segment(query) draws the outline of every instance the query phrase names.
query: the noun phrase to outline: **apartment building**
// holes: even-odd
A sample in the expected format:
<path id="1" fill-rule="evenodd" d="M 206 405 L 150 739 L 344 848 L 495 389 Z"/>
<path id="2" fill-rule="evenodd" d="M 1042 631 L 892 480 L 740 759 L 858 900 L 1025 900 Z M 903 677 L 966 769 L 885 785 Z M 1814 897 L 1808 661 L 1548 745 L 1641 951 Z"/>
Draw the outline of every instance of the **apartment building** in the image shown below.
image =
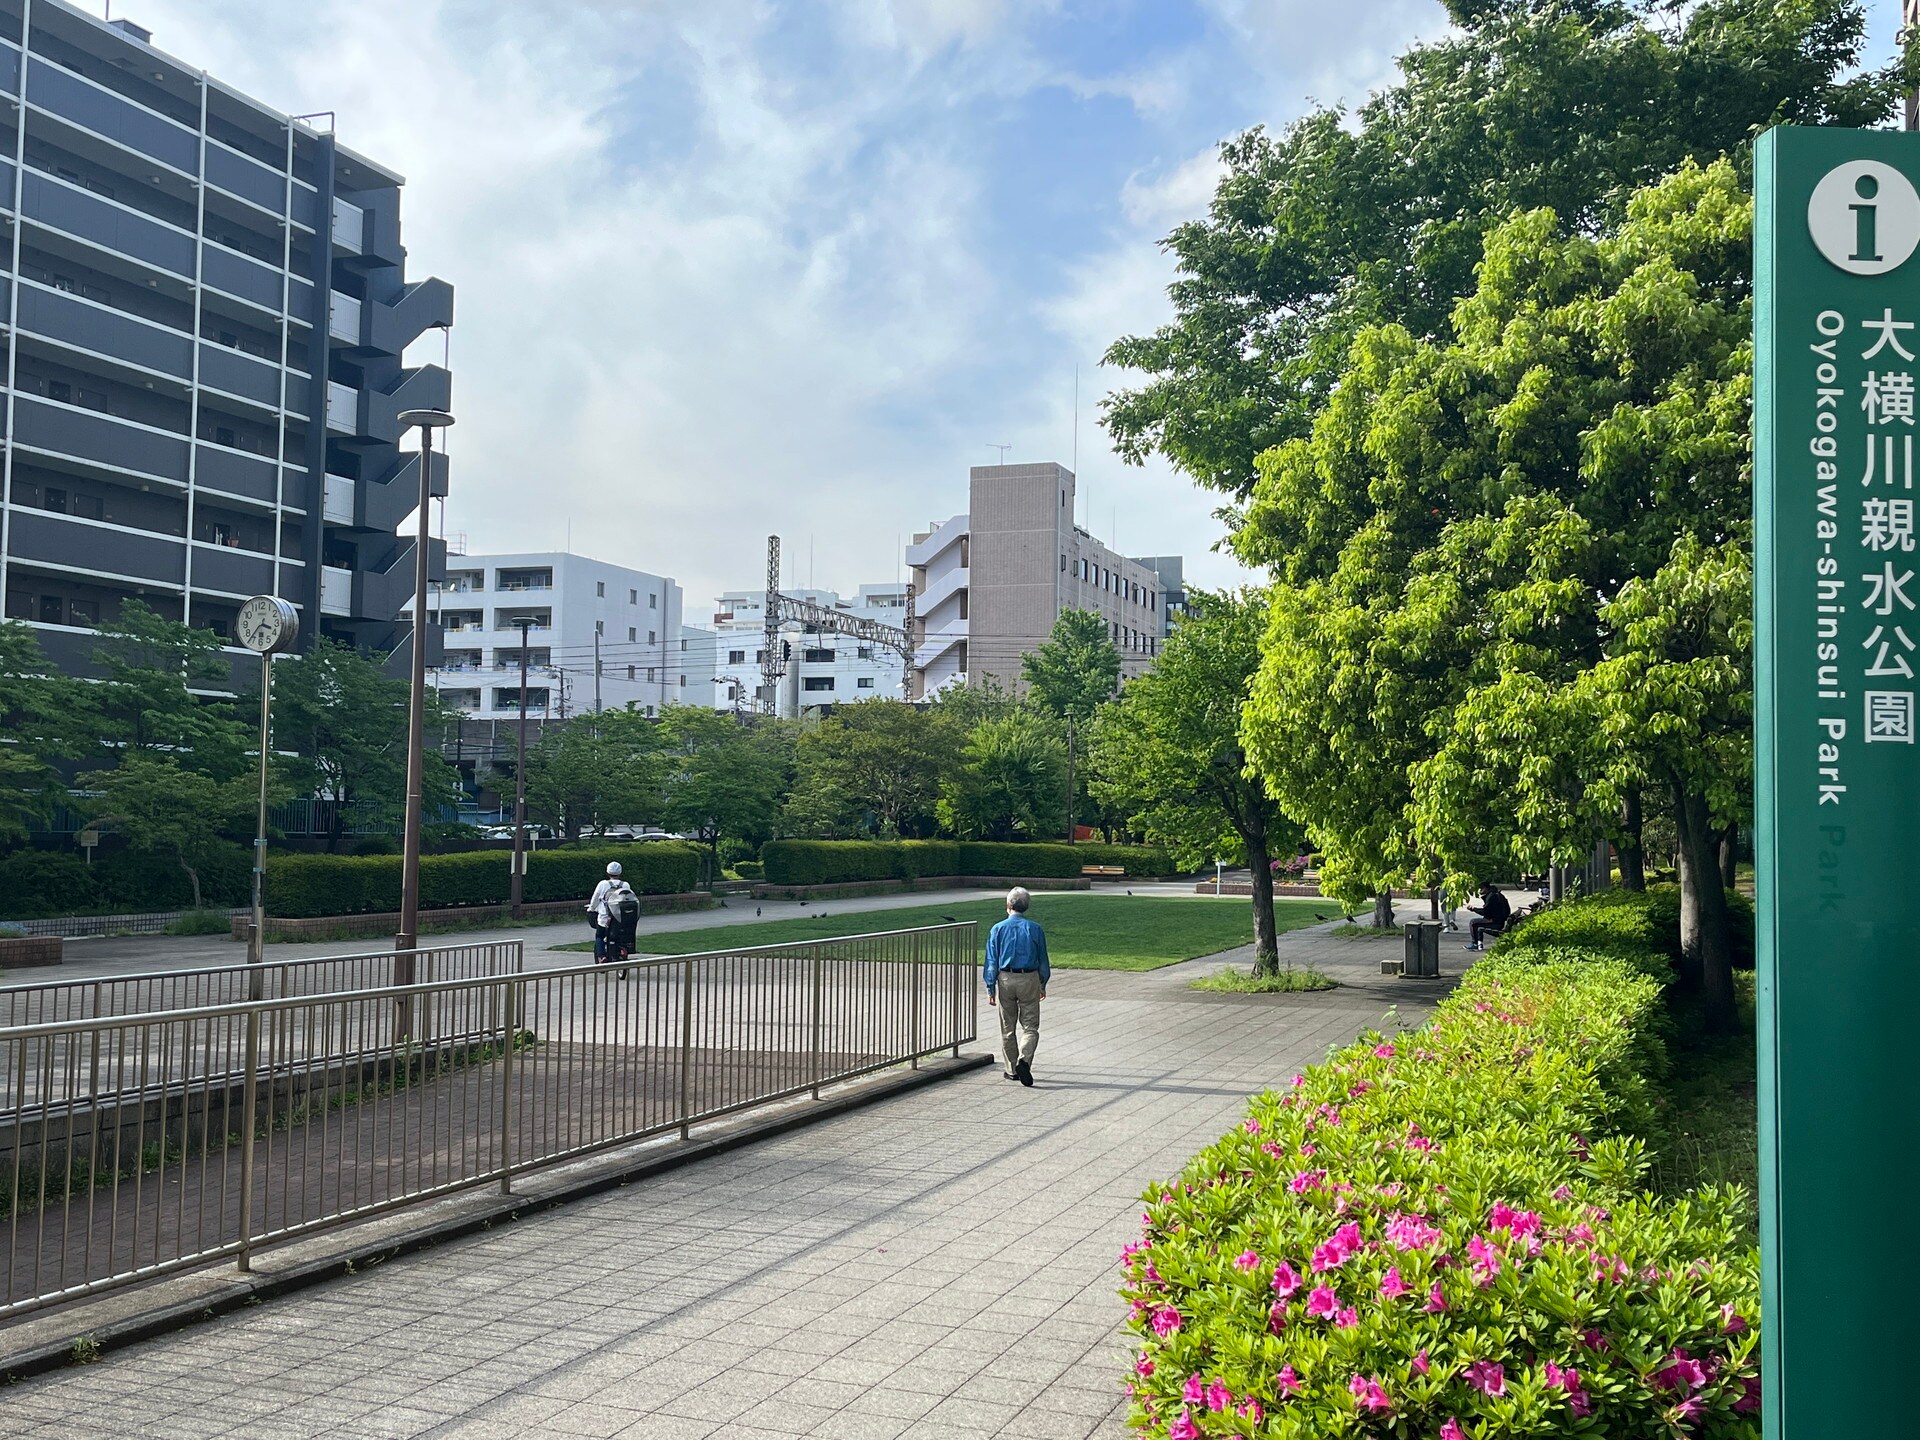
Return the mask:
<path id="1" fill-rule="evenodd" d="M 444 654 L 429 678 L 446 704 L 476 718 L 512 718 L 519 713 L 523 623 L 527 666 L 528 715 L 554 720 L 597 709 L 636 708 L 652 716 L 677 703 L 710 704 L 711 674 L 685 664 L 681 587 L 670 578 L 561 551 L 451 556 L 445 577 L 430 594 L 429 611 L 443 636 Z"/>
<path id="2" fill-rule="evenodd" d="M 1123 680 L 1146 672 L 1165 634 L 1165 599 L 1159 567 L 1180 566 L 1171 556 L 1151 562 L 1123 557 L 1075 523 L 1075 476 L 1066 467 L 1048 462 L 971 468 L 968 509 L 916 536 L 907 553 L 917 594 L 915 698 L 927 698 L 960 678 L 976 684 L 989 676 L 1011 690 L 1020 687 L 1022 657 L 1047 640 L 1060 613 L 1071 608 L 1100 614 L 1121 656 Z"/>
<path id="3" fill-rule="evenodd" d="M 0 460 L 0 585 L 6 616 L 31 624 L 54 661 L 78 673 L 89 669 L 93 629 L 135 596 L 165 616 L 229 636 L 237 605 L 256 592 L 282 595 L 301 611 L 303 644 L 317 633 L 388 654 L 408 638 L 395 618 L 412 593 L 414 541 L 394 531 L 416 506 L 420 459 L 402 451 L 397 415 L 409 407 L 449 408 L 451 377 L 443 366 L 402 367 L 402 351 L 427 330 L 452 324 L 453 289 L 441 279 L 408 280 L 400 227 L 401 176 L 337 143 L 328 125 L 278 112 L 161 50 L 130 20 L 105 21 L 63 0 L 0 0 L 0 200 L 6 295 L 4 456 Z M 436 459 L 433 493 L 446 493 L 444 459 Z"/>
<path id="4" fill-rule="evenodd" d="M 1184 559 L 1179 556 L 1143 557 L 1136 562 L 1154 572 L 1160 597 L 1161 639 L 1169 636 L 1177 619 L 1186 612 L 1187 594 L 1184 578 Z"/>
<path id="5" fill-rule="evenodd" d="M 796 715 L 810 709 L 876 698 L 903 699 L 903 656 L 894 649 L 848 635 L 789 628 L 781 642 L 787 646 L 787 671 L 773 701 L 777 714 Z M 724 708 L 765 706 L 762 672 L 766 591 L 732 590 L 717 597 L 713 623 L 716 669 L 725 691 L 715 701 Z M 832 590 L 800 589 L 782 591 L 787 598 L 898 629 L 904 627 L 908 589 L 904 582 L 862 584 L 849 599 Z"/>

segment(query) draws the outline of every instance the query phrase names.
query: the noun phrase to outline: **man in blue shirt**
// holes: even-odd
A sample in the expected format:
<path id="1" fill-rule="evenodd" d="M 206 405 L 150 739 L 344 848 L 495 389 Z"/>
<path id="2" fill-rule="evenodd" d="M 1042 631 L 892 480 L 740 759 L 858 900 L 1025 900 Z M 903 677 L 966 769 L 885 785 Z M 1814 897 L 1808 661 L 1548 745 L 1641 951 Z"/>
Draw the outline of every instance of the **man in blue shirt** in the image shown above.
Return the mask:
<path id="1" fill-rule="evenodd" d="M 1025 888 L 1015 887 L 1007 894 L 1007 918 L 990 928 L 983 976 L 989 1004 L 998 1008 L 1006 1077 L 1030 1088 L 1033 1083 L 1031 1063 L 1038 1044 L 1040 1023 L 1039 1001 L 1044 1000 L 1051 973 L 1044 929 L 1026 916 L 1031 897 Z"/>

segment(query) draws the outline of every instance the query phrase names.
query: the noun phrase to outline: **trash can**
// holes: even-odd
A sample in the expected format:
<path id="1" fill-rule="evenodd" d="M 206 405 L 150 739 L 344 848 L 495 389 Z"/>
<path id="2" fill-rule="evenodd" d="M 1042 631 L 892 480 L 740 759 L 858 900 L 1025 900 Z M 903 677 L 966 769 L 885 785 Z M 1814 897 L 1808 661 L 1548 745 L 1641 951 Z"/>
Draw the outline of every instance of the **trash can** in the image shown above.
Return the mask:
<path id="1" fill-rule="evenodd" d="M 1439 938 L 1442 927 L 1440 922 L 1432 920 L 1415 920 L 1405 925 L 1405 951 L 1401 971 L 1402 976 L 1425 977 L 1437 977 L 1439 973 Z"/>

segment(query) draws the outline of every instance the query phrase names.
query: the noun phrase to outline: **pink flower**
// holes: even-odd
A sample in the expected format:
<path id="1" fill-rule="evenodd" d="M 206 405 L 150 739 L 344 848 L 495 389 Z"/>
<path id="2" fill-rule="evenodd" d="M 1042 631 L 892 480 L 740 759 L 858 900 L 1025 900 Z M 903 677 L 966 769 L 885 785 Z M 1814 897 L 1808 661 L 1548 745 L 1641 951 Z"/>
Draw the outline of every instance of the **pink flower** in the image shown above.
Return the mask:
<path id="1" fill-rule="evenodd" d="M 1504 1367 L 1496 1361 L 1474 1361 L 1465 1367 L 1464 1375 L 1468 1382 L 1488 1396 L 1502 1396 L 1505 1392 Z"/>
<path id="2" fill-rule="evenodd" d="M 1387 1270 L 1379 1286 L 1381 1295 L 1388 1300 L 1396 1299 L 1410 1292 L 1411 1287 L 1405 1284 L 1396 1266 Z"/>
<path id="3" fill-rule="evenodd" d="M 1258 1400 L 1250 1397 L 1235 1407 L 1235 1414 L 1245 1417 L 1256 1424 L 1264 1418 L 1263 1408 Z"/>
<path id="4" fill-rule="evenodd" d="M 1137 1374 L 1143 1377 L 1151 1377 L 1155 1371 L 1157 1365 L 1152 1358 L 1143 1353 L 1139 1357 L 1134 1368 Z"/>
<path id="5" fill-rule="evenodd" d="M 1183 1318 L 1177 1310 L 1171 1307 L 1161 1307 L 1153 1312 L 1150 1322 L 1151 1327 L 1156 1335 L 1163 1339 L 1178 1331 L 1182 1326 Z"/>
<path id="6" fill-rule="evenodd" d="M 1371 1412 L 1384 1412 L 1391 1409 L 1391 1402 L 1376 1379 L 1355 1374 L 1350 1381 L 1349 1390 L 1355 1397 L 1360 1409 Z"/>
<path id="7" fill-rule="evenodd" d="M 1296 1073 L 1292 1078 L 1291 1084 L 1296 1088 L 1304 1085 L 1306 1078 L 1303 1073 Z"/>
<path id="8" fill-rule="evenodd" d="M 1168 1430 L 1168 1440 L 1201 1440 L 1202 1434 L 1188 1412 L 1184 1411 L 1173 1421 Z"/>
<path id="9" fill-rule="evenodd" d="M 1509 1229 L 1518 1214 L 1503 1202 L 1496 1201 L 1491 1208 L 1489 1215 L 1489 1226 L 1493 1229 Z"/>
<path id="10" fill-rule="evenodd" d="M 1257 1120 L 1250 1118 L 1243 1122 L 1242 1128 L 1245 1132 L 1251 1134 L 1259 1134 L 1262 1128 L 1260 1124 Z"/>
<path id="11" fill-rule="evenodd" d="M 1375 1047 L 1373 1053 L 1376 1058 L 1392 1058 L 1396 1053 L 1395 1048 L 1391 1043 L 1385 1043 Z"/>
<path id="12" fill-rule="evenodd" d="M 1188 1403 L 1198 1403 L 1202 1401 L 1204 1394 L 1204 1385 L 1200 1376 L 1196 1373 L 1189 1376 L 1185 1383 L 1182 1393 L 1182 1400 Z"/>
<path id="13" fill-rule="evenodd" d="M 1342 1329 L 1349 1329 L 1354 1328 L 1358 1325 L 1357 1310 L 1353 1307 L 1348 1307 L 1339 1311 L 1334 1320 L 1335 1326 Z"/>
<path id="14" fill-rule="evenodd" d="M 1737 1311 L 1731 1302 L 1721 1306 L 1721 1316 L 1723 1328 L 1728 1334 L 1738 1334 L 1748 1329 L 1748 1323 Z"/>
<path id="15" fill-rule="evenodd" d="M 1273 1334 L 1278 1335 L 1284 1330 L 1288 1308 L 1284 1301 L 1277 1301 L 1271 1305 L 1269 1312 L 1269 1329 Z"/>
<path id="16" fill-rule="evenodd" d="M 1439 1440 L 1468 1440 L 1466 1433 L 1455 1418 L 1449 1417 L 1443 1425 L 1439 1433 Z"/>
<path id="17" fill-rule="evenodd" d="M 1308 1300 L 1307 1313 L 1310 1318 L 1322 1319 L 1334 1316 L 1340 1307 L 1337 1294 L 1329 1287 L 1322 1285 L 1313 1290 Z"/>
<path id="18" fill-rule="evenodd" d="M 1328 1240 L 1316 1248 L 1313 1255 L 1312 1266 L 1315 1271 L 1323 1271 L 1336 1268 L 1352 1257 L 1361 1247 L 1359 1224 L 1350 1222 L 1339 1227 Z"/>
<path id="19" fill-rule="evenodd" d="M 1632 1275 L 1629 1267 L 1617 1257 L 1601 1257 L 1594 1262 L 1594 1272 L 1596 1280 L 1608 1280 L 1619 1282 L 1627 1280 Z"/>
<path id="20" fill-rule="evenodd" d="M 1427 1302 L 1424 1308 L 1425 1313 L 1442 1313 L 1447 1311 L 1449 1307 L 1444 1297 L 1440 1283 L 1436 1280 L 1432 1283 Z"/>
<path id="21" fill-rule="evenodd" d="M 1241 1253 L 1234 1262 L 1236 1268 L 1242 1271 L 1250 1271 L 1258 1269 L 1261 1263 L 1260 1258 L 1255 1252 L 1248 1250 Z"/>
<path id="22" fill-rule="evenodd" d="M 1224 1382 L 1216 1379 L 1206 1387 L 1206 1402 L 1210 1411 L 1218 1413 L 1226 1410 L 1231 1402 L 1232 1398 L 1231 1392 Z"/>
<path id="23" fill-rule="evenodd" d="M 1433 1141 L 1425 1136 L 1416 1136 L 1411 1138 L 1406 1142 L 1408 1147 L 1423 1152 L 1430 1152 L 1433 1148 Z"/>
<path id="24" fill-rule="evenodd" d="M 1290 1264 L 1283 1261 L 1276 1266 L 1272 1281 L 1272 1289 L 1282 1300 L 1294 1294 L 1299 1287 L 1300 1277 Z"/>
<path id="25" fill-rule="evenodd" d="M 1299 1153 L 1304 1157 L 1311 1157 L 1317 1153 L 1317 1146 L 1311 1143 L 1302 1143 L 1299 1147 Z M 1316 1172 L 1323 1176 L 1325 1172 Z"/>
<path id="26" fill-rule="evenodd" d="M 1550 1360 L 1545 1363 L 1545 1378 L 1549 1388 L 1557 1388 L 1570 1394 L 1579 1391 L 1580 1385 L 1578 1370 L 1560 1367 L 1554 1362 Z"/>
<path id="27" fill-rule="evenodd" d="M 1319 1188 L 1325 1178 L 1325 1170 L 1303 1171 L 1295 1175 L 1289 1183 L 1289 1187 L 1294 1194 L 1302 1194 L 1311 1189 Z"/>
<path id="28" fill-rule="evenodd" d="M 1683 1349 L 1676 1349 L 1669 1358 L 1669 1363 L 1653 1376 L 1654 1383 L 1664 1389 L 1677 1390 L 1684 1394 L 1705 1385 L 1707 1378 L 1704 1368 Z"/>
<path id="29" fill-rule="evenodd" d="M 1302 1388 L 1302 1383 L 1293 1366 L 1289 1364 L 1283 1367 L 1275 1376 L 1275 1386 L 1283 1398 L 1298 1394 Z"/>
<path id="30" fill-rule="evenodd" d="M 1443 1232 L 1439 1228 L 1428 1223 L 1421 1215 L 1396 1215 L 1386 1228 L 1385 1234 L 1387 1241 L 1402 1251 L 1424 1250 L 1444 1240 Z"/>
<path id="31" fill-rule="evenodd" d="M 1588 1246 L 1594 1245 L 1596 1237 L 1591 1227 L 1584 1223 L 1579 1223 L 1569 1228 L 1567 1233 L 1570 1240 L 1578 1241 Z"/>
<path id="32" fill-rule="evenodd" d="M 1744 1414 L 1751 1413 L 1759 1408 L 1761 1403 L 1761 1383 L 1758 1377 L 1749 1376 L 1740 1378 L 1743 1391 L 1741 1397 L 1734 1402 L 1733 1408 L 1735 1412 Z"/>
<path id="33" fill-rule="evenodd" d="M 1565 1202 L 1573 1198 L 1573 1193 L 1570 1187 L 1563 1183 L 1553 1193 L 1553 1198 L 1557 1201 Z"/>
<path id="34" fill-rule="evenodd" d="M 1416 1354 L 1411 1363 L 1412 1372 L 1418 1375 L 1425 1376 L 1430 1372 L 1430 1363 L 1427 1350 L 1423 1349 Z"/>
<path id="35" fill-rule="evenodd" d="M 1603 1332 L 1595 1328 L 1590 1328 L 1583 1332 L 1582 1339 L 1587 1348 L 1596 1352 L 1604 1351 L 1610 1348 L 1609 1344 Z"/>

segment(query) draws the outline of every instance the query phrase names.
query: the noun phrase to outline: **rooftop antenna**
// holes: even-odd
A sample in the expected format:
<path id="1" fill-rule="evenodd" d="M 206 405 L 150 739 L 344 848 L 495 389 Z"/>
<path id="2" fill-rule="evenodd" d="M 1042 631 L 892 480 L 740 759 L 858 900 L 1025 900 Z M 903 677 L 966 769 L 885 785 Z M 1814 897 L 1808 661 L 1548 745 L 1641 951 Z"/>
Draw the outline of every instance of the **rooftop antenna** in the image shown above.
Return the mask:
<path id="1" fill-rule="evenodd" d="M 1079 366 L 1077 361 L 1074 368 L 1073 403 L 1073 422 L 1071 456 L 1071 467 L 1077 478 L 1078 466 L 1077 456 L 1079 409 Z"/>
<path id="2" fill-rule="evenodd" d="M 989 442 L 984 448 L 996 449 L 999 453 L 998 464 L 1004 465 L 1006 453 L 1012 448 L 1012 444 L 997 444 Z"/>

